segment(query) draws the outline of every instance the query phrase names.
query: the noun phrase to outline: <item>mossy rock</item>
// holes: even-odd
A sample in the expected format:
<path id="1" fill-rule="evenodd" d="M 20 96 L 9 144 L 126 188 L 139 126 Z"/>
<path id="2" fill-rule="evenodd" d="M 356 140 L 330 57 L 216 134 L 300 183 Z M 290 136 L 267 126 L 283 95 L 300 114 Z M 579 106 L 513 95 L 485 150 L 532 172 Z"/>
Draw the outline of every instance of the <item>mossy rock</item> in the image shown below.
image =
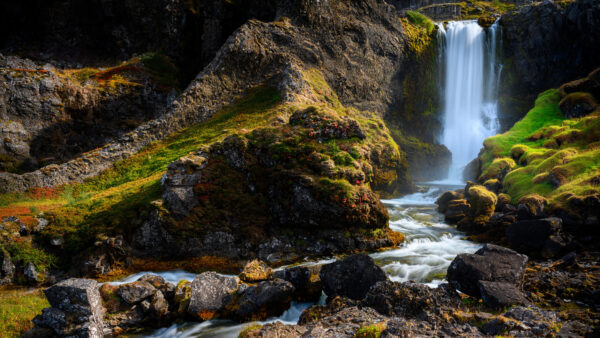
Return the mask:
<path id="1" fill-rule="evenodd" d="M 582 92 L 575 92 L 567 95 L 560 101 L 559 106 L 561 110 L 567 118 L 575 118 L 585 116 L 596 110 L 598 105 L 594 97 L 590 93 Z"/>
<path id="2" fill-rule="evenodd" d="M 483 172 L 479 178 L 479 181 L 485 181 L 491 179 L 497 179 L 501 181 L 510 170 L 516 166 L 515 161 L 511 158 L 506 157 L 494 159 L 488 168 Z"/>
<path id="3" fill-rule="evenodd" d="M 537 194 L 529 194 L 519 199 L 518 202 L 519 205 L 524 205 L 533 217 L 539 217 L 543 216 L 544 210 L 548 203 L 548 200 L 544 197 Z"/>
<path id="4" fill-rule="evenodd" d="M 483 15 L 485 16 L 480 16 L 477 20 L 478 24 L 482 27 L 484 28 L 488 28 L 493 25 L 496 20 L 496 18 L 490 15 Z"/>
<path id="5" fill-rule="evenodd" d="M 246 282 L 255 282 L 267 280 L 272 279 L 273 275 L 273 270 L 265 263 L 256 259 L 247 263 L 244 267 L 243 271 L 239 275 L 240 279 Z"/>
<path id="6" fill-rule="evenodd" d="M 484 182 L 483 185 L 485 188 L 492 192 L 497 193 L 499 192 L 502 186 L 501 181 L 495 178 L 494 179 L 490 179 Z"/>
<path id="7" fill-rule="evenodd" d="M 469 213 L 469 217 L 475 224 L 482 225 L 489 220 L 495 210 L 496 205 L 498 200 L 496 194 L 490 191 L 483 186 L 476 185 L 469 188 L 469 196 L 468 201 L 471 206 Z"/>
<path id="8" fill-rule="evenodd" d="M 503 193 L 501 193 L 497 195 L 497 198 L 496 211 L 502 211 L 503 207 L 511 203 L 511 199 L 510 195 Z"/>

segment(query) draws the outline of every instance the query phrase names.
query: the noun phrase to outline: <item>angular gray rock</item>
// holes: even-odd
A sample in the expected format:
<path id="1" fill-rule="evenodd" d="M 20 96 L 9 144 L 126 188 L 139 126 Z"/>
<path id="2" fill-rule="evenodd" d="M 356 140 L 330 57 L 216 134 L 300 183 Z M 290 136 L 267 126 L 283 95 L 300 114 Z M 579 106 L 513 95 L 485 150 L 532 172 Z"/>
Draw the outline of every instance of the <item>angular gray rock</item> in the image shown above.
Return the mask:
<path id="1" fill-rule="evenodd" d="M 521 284 L 528 257 L 518 253 L 510 249 L 491 244 L 486 244 L 474 254 L 459 254 L 450 265 L 447 271 L 447 278 L 449 282 L 454 288 L 471 296 L 479 298 L 480 294 L 479 281 L 483 281 L 504 282 L 519 286 Z"/>
<path id="2" fill-rule="evenodd" d="M 514 305 L 522 305 L 527 302 L 525 296 L 522 291 L 513 284 L 509 283 L 501 282 L 479 281 L 479 283 L 481 298 L 488 307 L 499 309 Z"/>
<path id="3" fill-rule="evenodd" d="M 153 296 L 154 296 L 157 291 L 155 287 L 151 284 L 147 282 L 143 281 L 138 281 L 130 283 L 124 284 L 119 287 L 118 294 L 121 298 L 129 304 L 133 305 Z"/>
<path id="4" fill-rule="evenodd" d="M 72 278 L 54 285 L 44 291 L 51 307 L 44 309 L 41 315 L 33 319 L 36 326 L 35 330 L 41 328 L 50 328 L 59 336 L 84 337 L 96 338 L 103 337 L 103 319 L 105 310 L 102 306 L 100 295 L 98 288 L 98 283 L 93 280 Z"/>
<path id="5" fill-rule="evenodd" d="M 36 267 L 33 263 L 30 262 L 26 264 L 26 265 L 23 272 L 29 284 L 35 284 L 39 282 L 39 274 Z"/>
<path id="6" fill-rule="evenodd" d="M 323 290 L 329 297 L 342 296 L 357 300 L 363 299 L 371 287 L 378 282 L 387 280 L 387 276 L 381 268 L 375 264 L 372 258 L 364 254 L 358 254 L 347 257 L 343 260 L 332 263 L 323 266 L 320 273 L 321 280 L 323 284 Z"/>
<path id="7" fill-rule="evenodd" d="M 233 277 L 221 275 L 214 272 L 204 272 L 196 277 L 192 282 L 191 287 L 191 295 L 188 309 L 188 313 L 193 316 L 202 319 L 208 319 L 213 318 L 226 309 L 233 299 L 233 295 L 237 292 L 240 281 L 238 277 Z"/>
<path id="8" fill-rule="evenodd" d="M 0 286 L 3 285 L 12 283 L 13 279 L 15 275 L 16 268 L 13 262 L 9 253 L 0 246 Z"/>

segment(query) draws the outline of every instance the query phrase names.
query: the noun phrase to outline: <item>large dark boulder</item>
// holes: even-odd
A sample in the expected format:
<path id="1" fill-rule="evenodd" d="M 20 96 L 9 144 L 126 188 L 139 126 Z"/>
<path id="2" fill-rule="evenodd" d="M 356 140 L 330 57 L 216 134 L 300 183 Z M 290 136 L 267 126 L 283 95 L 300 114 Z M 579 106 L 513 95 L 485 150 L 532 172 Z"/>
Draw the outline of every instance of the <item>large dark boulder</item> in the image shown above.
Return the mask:
<path id="1" fill-rule="evenodd" d="M 239 278 L 221 275 L 214 272 L 205 272 L 195 277 L 191 284 L 191 293 L 188 311 L 189 314 L 199 319 L 206 320 L 217 317 L 225 312 L 234 299 L 234 296 L 238 290 L 239 284 Z"/>
<path id="2" fill-rule="evenodd" d="M 294 290 L 294 286 L 290 283 L 284 280 L 278 279 L 263 281 L 255 285 L 250 286 L 245 289 L 240 297 L 232 308 L 234 307 L 233 316 L 242 320 L 263 320 L 269 317 L 280 315 L 289 308 Z"/>
<path id="3" fill-rule="evenodd" d="M 521 284 L 528 257 L 518 253 L 510 249 L 491 244 L 486 244 L 483 248 L 479 249 L 475 254 L 459 254 L 450 265 L 447 272 L 447 278 L 450 284 L 458 290 L 474 297 L 481 297 L 479 281 L 506 282 L 517 286 Z"/>
<path id="4" fill-rule="evenodd" d="M 382 269 L 376 265 L 372 258 L 364 254 L 358 254 L 347 257 L 343 260 L 332 263 L 323 266 L 320 273 L 324 291 L 329 297 L 342 296 L 357 300 L 363 299 L 371 287 L 378 282 L 387 280 L 386 275 Z"/>
<path id="5" fill-rule="evenodd" d="M 319 275 L 321 268 L 320 264 L 313 266 L 299 266 L 277 271 L 274 272 L 274 277 L 285 280 L 291 283 L 295 287 L 293 298 L 295 300 L 305 302 L 316 302 L 321 297 L 322 291 L 322 283 Z"/>
<path id="6" fill-rule="evenodd" d="M 527 302 L 525 296 L 521 290 L 512 283 L 501 282 L 479 281 L 479 285 L 481 297 L 485 304 L 490 307 L 499 309 L 514 305 L 520 305 Z"/>
<path id="7" fill-rule="evenodd" d="M 420 283 L 407 282 L 401 283 L 389 281 L 379 282 L 370 289 L 363 303 L 367 306 L 372 307 L 380 313 L 387 316 L 397 316 L 409 318 L 427 318 L 429 314 L 436 314 L 446 310 L 455 308 L 460 305 L 460 298 L 457 292 L 447 284 L 443 284 L 434 289 Z"/>
<path id="8" fill-rule="evenodd" d="M 97 282 L 93 280 L 72 278 L 61 282 L 45 290 L 44 292 L 51 306 L 43 310 L 42 314 L 34 318 L 34 322 L 36 326 L 33 330 L 39 330 L 42 328 L 47 328 L 52 329 L 57 336 L 88 337 L 92 338 L 103 337 L 103 327 L 104 307 L 103 309 Z"/>
<path id="9" fill-rule="evenodd" d="M 559 218 L 552 217 L 550 218 L 518 221 L 510 225 L 506 229 L 506 239 L 509 245 L 520 251 L 531 253 L 539 253 L 547 244 L 550 248 L 554 243 L 550 238 L 558 234 L 562 228 L 562 220 Z"/>

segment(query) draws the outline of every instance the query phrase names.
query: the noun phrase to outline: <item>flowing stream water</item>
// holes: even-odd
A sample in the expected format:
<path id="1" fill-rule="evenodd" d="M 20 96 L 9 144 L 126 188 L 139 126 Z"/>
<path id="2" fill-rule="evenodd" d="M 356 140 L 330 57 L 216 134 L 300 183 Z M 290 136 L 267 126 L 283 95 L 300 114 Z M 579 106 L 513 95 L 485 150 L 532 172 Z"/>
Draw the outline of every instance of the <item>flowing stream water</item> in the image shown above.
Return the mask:
<path id="1" fill-rule="evenodd" d="M 382 200 L 390 213 L 390 228 L 404 234 L 406 239 L 398 248 L 376 253 L 370 255 L 392 280 L 422 282 L 434 288 L 444 280 L 447 268 L 458 253 L 472 253 L 481 246 L 462 238 L 463 234 L 443 222 L 443 216 L 436 211 L 435 199 L 445 191 L 460 188 L 464 185 L 462 174 L 464 167 L 476 156 L 484 139 L 495 134 L 498 128 L 497 111 L 498 80 L 501 68 L 496 59 L 496 49 L 499 43 L 500 31 L 496 23 L 486 31 L 474 21 L 458 21 L 438 26 L 442 45 L 440 60 L 444 73 L 444 127 L 442 142 L 452 152 L 453 160 L 447 180 L 420 185 L 418 192 L 396 199 Z M 251 323 L 239 323 L 227 320 L 212 320 L 199 323 L 193 322 L 177 324 L 141 335 L 139 337 L 236 337 L 243 328 Z M 314 304 L 293 302 L 288 310 L 281 316 L 257 323 L 262 324 L 277 321 L 289 324 L 296 324 L 302 311 Z M 183 279 L 191 281 L 196 275 L 185 271 L 178 270 L 156 273 L 175 285 Z M 133 282 L 147 272 L 141 272 L 114 283 Z M 325 264 L 334 261 L 334 257 L 316 262 L 306 262 L 303 264 Z M 319 303 L 324 303 L 324 294 Z"/>

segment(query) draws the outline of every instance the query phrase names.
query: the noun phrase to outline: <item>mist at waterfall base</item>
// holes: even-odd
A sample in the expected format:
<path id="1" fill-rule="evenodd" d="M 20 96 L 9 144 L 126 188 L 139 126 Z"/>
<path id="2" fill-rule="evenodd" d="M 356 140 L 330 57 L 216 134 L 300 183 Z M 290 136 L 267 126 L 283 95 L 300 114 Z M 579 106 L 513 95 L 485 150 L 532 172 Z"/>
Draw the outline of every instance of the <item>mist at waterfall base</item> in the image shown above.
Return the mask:
<path id="1" fill-rule="evenodd" d="M 438 25 L 438 29 L 441 46 L 441 66 L 444 71 L 444 87 L 442 92 L 444 105 L 443 119 L 443 131 L 440 142 L 452 152 L 452 160 L 447 179 L 439 182 L 459 184 L 464 182 L 463 171 L 466 165 L 477 157 L 485 138 L 495 135 L 499 129 L 497 97 L 499 77 L 501 69 L 496 56 L 499 41 L 500 29 L 497 22 L 487 29 L 483 29 L 476 21 L 456 21 Z"/>

